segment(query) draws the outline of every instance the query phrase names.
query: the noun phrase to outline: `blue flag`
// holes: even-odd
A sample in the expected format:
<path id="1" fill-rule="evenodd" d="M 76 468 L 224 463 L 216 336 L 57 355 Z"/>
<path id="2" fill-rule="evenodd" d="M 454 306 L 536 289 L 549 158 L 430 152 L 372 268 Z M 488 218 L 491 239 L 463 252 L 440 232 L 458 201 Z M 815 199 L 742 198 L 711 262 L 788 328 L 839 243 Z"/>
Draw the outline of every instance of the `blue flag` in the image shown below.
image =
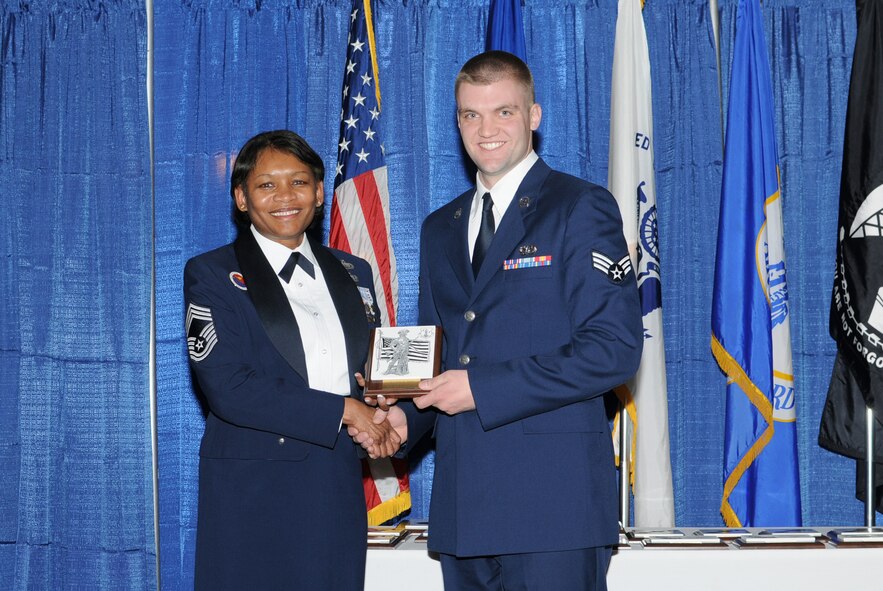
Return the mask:
<path id="1" fill-rule="evenodd" d="M 795 396 L 791 361 L 789 307 L 782 228 L 782 209 L 776 149 L 770 69 L 758 0 L 740 0 L 737 17 L 736 37 L 731 76 L 712 310 L 712 351 L 727 378 L 724 456 L 724 487 L 721 512 L 728 526 L 794 526 L 802 524 L 796 438 Z"/>
<path id="2" fill-rule="evenodd" d="M 523 30 L 521 0 L 491 0 L 489 12 L 487 31 L 487 50 L 503 50 L 515 55 L 526 62 L 526 48 Z"/>

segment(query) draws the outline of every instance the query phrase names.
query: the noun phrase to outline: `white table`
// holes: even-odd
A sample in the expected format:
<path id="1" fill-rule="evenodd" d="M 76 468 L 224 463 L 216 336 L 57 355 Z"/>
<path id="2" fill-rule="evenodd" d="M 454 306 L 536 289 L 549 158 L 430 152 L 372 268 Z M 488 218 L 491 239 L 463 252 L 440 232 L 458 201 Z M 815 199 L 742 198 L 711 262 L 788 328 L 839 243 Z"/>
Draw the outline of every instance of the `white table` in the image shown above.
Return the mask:
<path id="1" fill-rule="evenodd" d="M 752 591 L 812 591 L 826 589 L 869 591 L 883 589 L 883 548 L 765 549 L 636 549 L 619 551 L 613 556 L 608 573 L 608 591 L 744 591 L 748 588 Z M 369 549 L 368 554 L 365 591 L 442 591 L 443 585 L 439 561 L 427 553 L 425 544 L 408 539 L 395 549 Z"/>

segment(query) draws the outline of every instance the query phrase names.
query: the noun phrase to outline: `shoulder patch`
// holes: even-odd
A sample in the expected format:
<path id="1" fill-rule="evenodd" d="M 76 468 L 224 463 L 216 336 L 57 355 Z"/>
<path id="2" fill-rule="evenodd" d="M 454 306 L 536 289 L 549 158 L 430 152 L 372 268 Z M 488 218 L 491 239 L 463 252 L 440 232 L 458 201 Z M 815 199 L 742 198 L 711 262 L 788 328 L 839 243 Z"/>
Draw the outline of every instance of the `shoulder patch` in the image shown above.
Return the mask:
<path id="1" fill-rule="evenodd" d="M 210 309 L 190 303 L 187 308 L 186 321 L 186 328 L 188 352 L 191 359 L 195 362 L 201 361 L 208 357 L 218 340 L 216 334 Z"/>
<path id="2" fill-rule="evenodd" d="M 617 284 L 621 283 L 632 269 L 631 262 L 629 255 L 627 254 L 618 261 L 614 261 L 602 253 L 592 250 L 592 259 L 593 267 L 607 276 L 609 280 Z"/>

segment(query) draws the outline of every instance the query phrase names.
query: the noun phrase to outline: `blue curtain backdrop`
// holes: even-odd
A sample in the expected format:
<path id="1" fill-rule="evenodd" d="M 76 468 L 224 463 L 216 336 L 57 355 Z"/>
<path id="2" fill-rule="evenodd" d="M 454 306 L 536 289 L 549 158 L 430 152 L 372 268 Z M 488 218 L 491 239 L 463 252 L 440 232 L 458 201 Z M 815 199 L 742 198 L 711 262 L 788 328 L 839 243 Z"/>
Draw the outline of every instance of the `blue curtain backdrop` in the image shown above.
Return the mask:
<path id="1" fill-rule="evenodd" d="M 203 419 L 189 388 L 181 330 L 181 268 L 188 257 L 233 239 L 227 184 L 231 157 L 248 136 L 265 129 L 287 126 L 303 134 L 329 163 L 335 161 L 340 95 L 350 0 L 230 2 L 204 1 L 157 4 L 158 217 L 160 229 L 160 420 L 162 451 L 161 527 L 164 581 L 190 581 L 195 520 L 196 452 Z M 660 234 L 677 522 L 682 525 L 720 525 L 724 380 L 710 354 L 710 299 L 722 159 L 719 97 L 709 8 L 705 0 L 649 0 L 644 10 L 653 77 Z M 827 330 L 846 91 L 855 29 L 853 0 L 766 0 L 763 7 L 775 87 L 793 314 L 794 359 L 798 399 L 804 523 L 861 523 L 862 506 L 853 500 L 853 463 L 816 447 L 817 426 L 835 352 Z M 455 123 L 452 82 L 461 63 L 483 49 L 488 3 L 484 0 L 402 2 L 390 0 L 374 3 L 394 243 L 400 274 L 400 321 L 415 321 L 417 239 L 422 218 L 470 185 L 473 173 L 465 163 Z M 538 150 L 551 165 L 604 185 L 607 173 L 609 92 L 616 0 L 525 0 L 524 19 L 528 59 L 536 74 L 538 99 L 545 109 Z M 415 518 L 427 517 L 432 467 L 431 454 L 418 457 L 412 480 Z M 725 95 L 735 23 L 736 1 L 721 1 L 722 51 Z"/>
<path id="2" fill-rule="evenodd" d="M 151 217 L 146 77 L 146 15 L 143 3 L 77 0 L 47 4 L 4 0 L 0 5 L 0 177 L 5 213 L 0 218 L 0 507 L 0 588 L 14 590 L 154 588 L 156 582 L 148 382 Z"/>
<path id="3" fill-rule="evenodd" d="M 147 380 L 150 226 L 146 99 L 146 24 L 141 2 L 74 0 L 42 4 L 0 0 L 0 177 L 9 213 L 0 220 L 4 276 L 0 291 L 0 581 L 14 589 L 153 587 L 153 543 Z M 192 587 L 198 452 L 204 418 L 190 386 L 183 335 L 182 270 L 187 258 L 233 239 L 228 181 L 232 157 L 246 139 L 259 131 L 287 126 L 305 136 L 329 164 L 335 161 L 350 0 L 154 0 L 155 49 L 157 340 L 161 583 L 164 590 Z M 710 300 L 722 160 L 719 100 L 710 14 L 706 0 L 648 0 L 644 11 L 653 77 L 657 181 L 676 513 L 678 525 L 721 525 L 724 380 L 710 353 Z M 815 438 L 835 352 L 827 332 L 847 87 L 855 32 L 854 0 L 764 0 L 763 11 L 771 61 L 782 181 L 790 289 L 804 524 L 861 524 L 864 508 L 853 498 L 854 463 L 819 449 Z M 452 88 L 459 65 L 484 47 L 488 0 L 375 0 L 374 6 L 394 242 L 400 272 L 400 322 L 416 320 L 417 235 L 423 218 L 473 182 L 457 133 Z M 617 0 L 524 0 L 526 46 L 544 113 L 538 152 L 556 167 L 604 185 L 607 172 L 609 93 Z M 431 490 L 432 454 L 414 457 L 413 517 L 426 518 Z M 720 0 L 724 94 L 729 78 L 736 0 Z"/>

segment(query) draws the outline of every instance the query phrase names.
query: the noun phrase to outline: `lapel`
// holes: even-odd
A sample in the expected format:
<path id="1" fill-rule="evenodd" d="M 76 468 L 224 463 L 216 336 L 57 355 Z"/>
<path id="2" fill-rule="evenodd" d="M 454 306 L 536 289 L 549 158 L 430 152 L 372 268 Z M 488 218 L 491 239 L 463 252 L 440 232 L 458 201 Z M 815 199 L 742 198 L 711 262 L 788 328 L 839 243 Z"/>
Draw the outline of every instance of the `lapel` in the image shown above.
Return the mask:
<path id="1" fill-rule="evenodd" d="M 471 293 L 475 281 L 471 266 L 468 241 L 468 227 L 470 210 L 475 188 L 461 195 L 452 202 L 453 210 L 448 219 L 450 228 L 445 245 L 446 260 L 451 266 L 465 293 Z"/>
<path id="2" fill-rule="evenodd" d="M 366 314 L 365 305 L 354 282 L 369 279 L 351 276 L 340 260 L 332 251 L 310 239 L 310 245 L 322 271 L 342 328 L 346 344 L 348 368 L 352 391 L 357 391 L 354 372 L 365 373 L 364 362 L 367 356 L 370 328 Z"/>
<path id="3" fill-rule="evenodd" d="M 475 279 L 472 295 L 473 300 L 485 288 L 496 273 L 502 272 L 503 262 L 524 237 L 527 218 L 536 211 L 537 203 L 540 199 L 542 186 L 551 170 L 541 158 L 530 169 L 520 185 L 507 209 L 495 234 L 478 275 Z M 471 265 L 469 271 L 471 275 Z"/>
<path id="4" fill-rule="evenodd" d="M 298 326 L 285 293 L 277 277 L 249 229 L 240 229 L 239 235 L 234 244 L 234 250 L 247 287 L 247 292 L 257 312 L 266 333 L 278 351 L 294 370 L 308 383 L 308 375 L 303 347 Z"/>

